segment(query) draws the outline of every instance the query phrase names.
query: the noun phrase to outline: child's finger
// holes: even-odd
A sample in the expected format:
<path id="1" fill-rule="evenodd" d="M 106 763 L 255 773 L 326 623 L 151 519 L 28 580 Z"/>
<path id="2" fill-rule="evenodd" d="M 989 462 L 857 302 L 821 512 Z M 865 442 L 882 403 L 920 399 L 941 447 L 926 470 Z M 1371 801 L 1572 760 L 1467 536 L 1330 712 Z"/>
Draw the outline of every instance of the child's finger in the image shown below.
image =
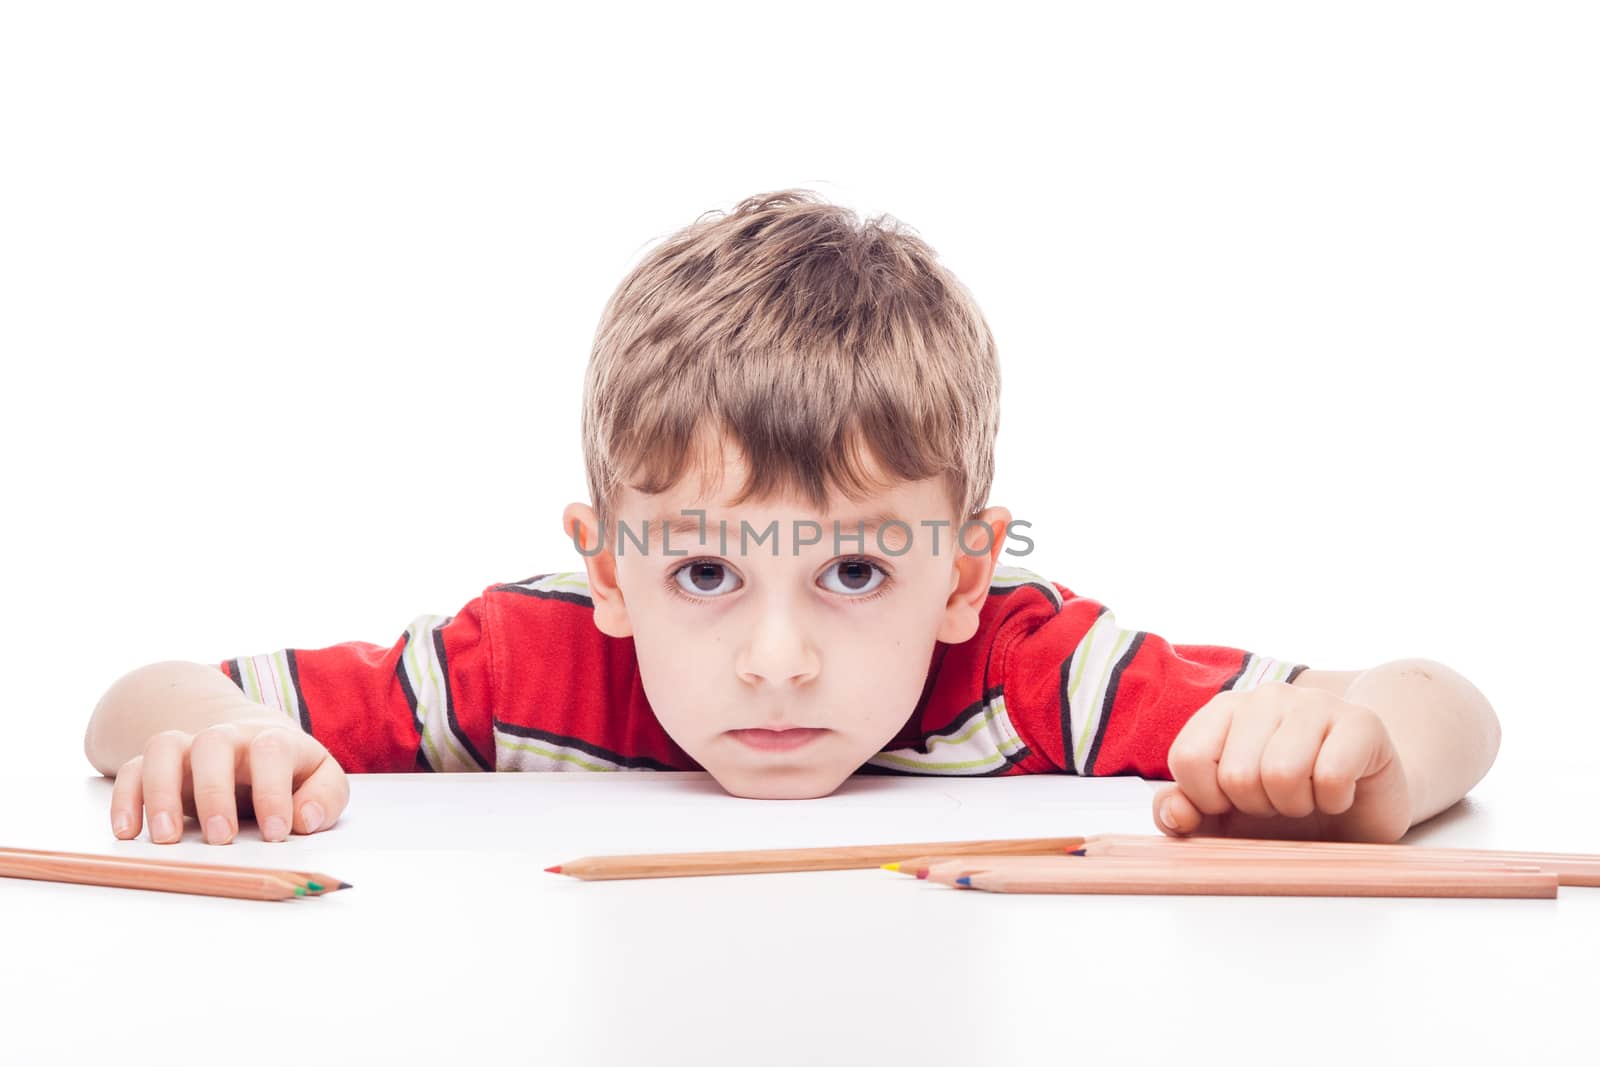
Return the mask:
<path id="1" fill-rule="evenodd" d="M 349 790 L 348 781 L 343 770 L 331 755 L 324 753 L 321 761 L 295 792 L 293 797 L 294 813 L 294 829 L 297 833 L 308 834 L 327 829 L 336 821 L 348 803 Z"/>
<path id="2" fill-rule="evenodd" d="M 1193 833 L 1202 825 L 1205 817 L 1184 794 L 1181 789 L 1171 786 L 1158 791 L 1154 800 L 1155 821 L 1162 831 L 1172 836 L 1180 836 Z"/>
<path id="3" fill-rule="evenodd" d="M 248 740 L 247 759 L 251 782 L 252 809 L 263 839 L 267 841 L 282 841 L 288 839 L 292 817 L 292 785 L 294 774 L 294 739 L 289 727 L 274 726 L 263 729 Z"/>
<path id="4" fill-rule="evenodd" d="M 1168 762 L 1173 780 L 1195 807 L 1203 812 L 1217 814 L 1231 810 L 1232 806 L 1217 782 L 1217 764 L 1227 736 L 1233 702 L 1225 692 L 1201 707 L 1182 728 L 1169 749 Z"/>
<path id="5" fill-rule="evenodd" d="M 1250 713 L 1235 713 L 1230 721 L 1228 733 L 1217 768 L 1217 784 L 1236 810 L 1252 816 L 1267 817 L 1275 815 L 1276 811 L 1261 782 L 1262 756 L 1270 740 L 1281 725 L 1281 716 L 1261 708 L 1258 704 Z"/>
<path id="6" fill-rule="evenodd" d="M 1332 723 L 1318 753 L 1313 773 L 1313 785 L 1317 810 L 1329 814 L 1340 814 L 1349 809 L 1354 800 L 1358 780 L 1365 774 L 1374 755 L 1373 737 L 1354 716 L 1344 715 Z"/>
<path id="7" fill-rule="evenodd" d="M 182 793 L 190 735 L 178 730 L 166 730 L 151 736 L 145 744 L 141 774 L 141 784 L 151 842 L 174 843 L 182 839 L 184 820 Z"/>
<path id="8" fill-rule="evenodd" d="M 193 736 L 189 755 L 190 771 L 196 816 L 206 842 L 216 845 L 231 842 L 237 831 L 237 815 L 235 797 L 235 767 L 240 736 L 239 729 L 230 723 L 219 723 L 205 728 Z"/>
<path id="9" fill-rule="evenodd" d="M 1275 811 L 1282 815 L 1297 818 L 1309 816 L 1317 809 L 1312 780 L 1312 772 L 1330 725 L 1329 717 L 1308 710 L 1286 717 L 1266 744 L 1261 756 L 1260 769 L 1261 785 Z"/>
<path id="10" fill-rule="evenodd" d="M 143 801 L 141 783 L 143 755 L 131 758 L 119 768 L 114 782 L 111 803 L 111 817 L 114 835 L 120 839 L 132 839 L 141 832 Z"/>

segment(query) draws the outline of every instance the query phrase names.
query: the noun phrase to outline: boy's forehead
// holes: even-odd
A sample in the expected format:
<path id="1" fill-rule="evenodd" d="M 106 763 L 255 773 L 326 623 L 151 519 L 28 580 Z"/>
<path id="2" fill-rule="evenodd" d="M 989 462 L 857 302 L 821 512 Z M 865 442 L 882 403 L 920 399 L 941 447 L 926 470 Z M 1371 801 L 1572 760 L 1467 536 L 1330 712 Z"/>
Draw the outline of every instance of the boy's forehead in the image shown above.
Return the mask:
<path id="1" fill-rule="evenodd" d="M 715 539 L 715 532 L 724 529 L 736 535 L 744 522 L 758 533 L 772 522 L 813 521 L 830 534 L 836 521 L 841 532 L 874 531 L 896 520 L 913 531 L 924 531 L 923 522 L 952 521 L 954 514 L 946 498 L 946 483 L 936 476 L 914 482 L 887 478 L 869 452 L 858 455 L 863 475 L 875 483 L 875 489 L 863 497 L 851 498 L 832 492 L 820 514 L 809 501 L 783 495 L 731 505 L 725 496 L 744 483 L 747 468 L 740 448 L 723 436 L 701 453 L 708 462 L 667 490 L 649 495 L 624 482 L 618 498 L 619 519 L 638 533 L 657 539 L 664 530 L 676 535 L 707 535 Z M 885 540 L 901 536 L 904 532 L 888 525 Z"/>
<path id="2" fill-rule="evenodd" d="M 817 512 L 809 502 L 790 497 L 775 497 L 764 500 L 747 500 L 736 507 L 719 496 L 670 492 L 643 494 L 631 488 L 624 488 L 620 512 L 637 523 L 649 519 L 653 527 L 664 522 L 673 530 L 686 529 L 704 522 L 766 521 L 775 518 L 791 518 L 854 524 L 859 521 L 870 525 L 896 519 L 914 524 L 920 519 L 937 517 L 932 514 L 921 515 L 938 496 L 937 489 L 917 483 L 902 483 L 891 489 L 856 499 L 834 496 L 822 512 Z"/>
<path id="3" fill-rule="evenodd" d="M 686 507 L 673 512 L 652 514 L 647 517 L 650 531 L 655 532 L 664 528 L 674 534 L 697 534 L 704 528 L 713 530 L 726 526 L 736 531 L 743 524 L 756 529 L 780 520 L 775 516 L 746 509 L 720 509 L 696 507 Z M 791 516 L 802 522 L 808 518 L 830 532 L 836 523 L 841 531 L 850 532 L 860 530 L 873 531 L 892 522 L 904 523 L 907 527 L 916 528 L 918 519 L 892 510 L 879 509 L 871 511 L 842 513 L 830 512 L 827 516 L 799 515 Z"/>
<path id="4" fill-rule="evenodd" d="M 631 487 L 624 487 L 620 508 L 621 520 L 639 533 L 658 538 L 664 530 L 674 535 L 714 535 L 722 528 L 736 535 L 743 523 L 757 533 L 775 521 L 786 529 L 791 522 L 816 521 L 825 533 L 832 534 L 836 522 L 841 532 L 886 530 L 885 540 L 903 538 L 905 531 L 890 524 L 899 522 L 912 531 L 926 531 L 925 522 L 952 521 L 943 498 L 943 488 L 936 478 L 920 482 L 905 482 L 857 500 L 835 496 L 820 514 L 807 502 L 789 498 L 744 503 L 736 507 L 720 497 L 689 492 L 641 493 Z"/>

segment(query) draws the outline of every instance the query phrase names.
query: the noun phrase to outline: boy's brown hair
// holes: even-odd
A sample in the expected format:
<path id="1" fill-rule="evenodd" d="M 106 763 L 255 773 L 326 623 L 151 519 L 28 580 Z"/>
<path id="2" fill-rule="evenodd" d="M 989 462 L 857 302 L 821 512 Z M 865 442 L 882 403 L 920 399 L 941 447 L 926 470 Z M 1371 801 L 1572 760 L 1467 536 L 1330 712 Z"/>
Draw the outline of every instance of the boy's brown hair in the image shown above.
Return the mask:
<path id="1" fill-rule="evenodd" d="M 1001 389 L 996 345 L 976 302 L 926 243 L 884 214 L 858 225 L 855 213 L 799 188 L 747 197 L 729 214 L 710 212 L 657 245 L 621 282 L 603 309 L 585 379 L 582 427 L 588 489 L 603 530 L 615 529 L 617 493 L 624 481 L 641 493 L 658 493 L 676 484 L 691 464 L 699 470 L 702 489 L 719 478 L 723 438 L 736 444 L 750 471 L 732 505 L 782 494 L 805 499 L 822 512 L 832 487 L 851 500 L 889 485 L 872 483 L 860 461 L 864 448 L 894 481 L 944 476 L 957 524 L 982 510 L 992 483 Z"/>

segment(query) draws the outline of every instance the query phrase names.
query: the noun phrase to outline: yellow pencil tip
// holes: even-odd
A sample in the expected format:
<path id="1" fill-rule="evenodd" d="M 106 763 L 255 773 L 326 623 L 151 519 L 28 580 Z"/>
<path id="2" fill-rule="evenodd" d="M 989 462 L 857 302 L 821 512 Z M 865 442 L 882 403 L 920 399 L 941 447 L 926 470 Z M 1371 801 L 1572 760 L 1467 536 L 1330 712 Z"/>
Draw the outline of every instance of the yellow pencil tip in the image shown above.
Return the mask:
<path id="1" fill-rule="evenodd" d="M 888 870 L 894 872 L 898 872 L 900 869 L 900 864 L 896 862 L 882 865 L 882 869 Z"/>

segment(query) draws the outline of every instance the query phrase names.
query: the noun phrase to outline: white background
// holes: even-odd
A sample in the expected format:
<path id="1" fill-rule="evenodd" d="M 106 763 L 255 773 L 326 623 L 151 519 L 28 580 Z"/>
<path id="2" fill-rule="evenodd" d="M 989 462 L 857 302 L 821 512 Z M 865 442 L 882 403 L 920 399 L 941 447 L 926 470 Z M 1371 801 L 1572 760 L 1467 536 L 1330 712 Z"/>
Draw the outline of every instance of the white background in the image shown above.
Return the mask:
<path id="1" fill-rule="evenodd" d="M 582 565 L 559 525 L 563 505 L 586 497 L 579 432 L 581 379 L 601 307 L 623 274 L 670 231 L 755 193 L 796 185 L 915 228 L 977 296 L 1002 350 L 1004 401 L 992 500 L 1031 522 L 1036 552 L 1019 562 L 1113 608 L 1120 623 L 1179 641 L 1234 645 L 1332 670 L 1421 655 L 1455 666 L 1488 694 L 1505 724 L 1501 764 L 1588 769 L 1597 728 L 1589 609 L 1596 596 L 1593 385 L 1598 347 L 1600 20 L 1588 4 L 695 5 L 17 4 L 0 8 L 0 445 L 4 446 L 3 646 L 7 660 L 6 774 L 88 775 L 81 733 L 96 699 L 119 674 L 142 663 L 396 638 L 416 613 L 454 611 L 487 584 Z"/>

